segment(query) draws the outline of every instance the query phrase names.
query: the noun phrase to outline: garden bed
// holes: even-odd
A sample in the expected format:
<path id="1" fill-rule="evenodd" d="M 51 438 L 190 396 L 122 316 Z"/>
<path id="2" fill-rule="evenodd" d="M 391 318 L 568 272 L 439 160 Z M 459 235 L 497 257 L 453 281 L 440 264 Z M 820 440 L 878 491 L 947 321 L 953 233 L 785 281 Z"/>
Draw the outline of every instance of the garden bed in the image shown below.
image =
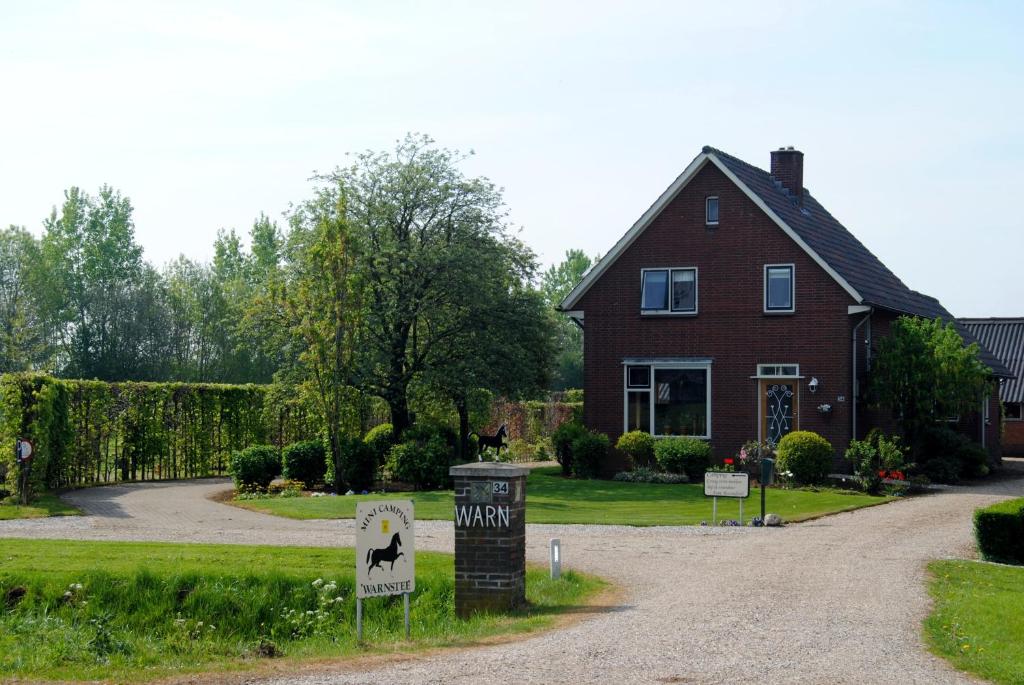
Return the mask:
<path id="1" fill-rule="evenodd" d="M 5 540 L 0 576 L 0 599 L 7 609 L 0 613 L 0 674 L 31 679 L 135 681 L 183 673 L 256 669 L 269 662 L 335 659 L 376 652 L 414 651 L 427 648 L 470 644 L 492 636 L 520 633 L 553 626 L 559 615 L 586 603 L 605 584 L 592 577 L 571 572 L 552 582 L 543 568 L 527 571 L 527 597 L 531 608 L 514 614 L 478 615 L 464 622 L 453 615 L 454 571 L 451 555 L 422 552 L 417 555 L 417 589 L 411 598 L 412 641 L 404 641 L 402 600 L 396 597 L 367 600 L 365 611 L 365 647 L 355 641 L 354 553 L 352 549 L 20 540 Z"/>
<path id="2" fill-rule="evenodd" d="M 531 470 L 527 485 L 527 523 L 629 525 L 642 526 L 665 525 L 698 525 L 704 522 L 711 523 L 712 501 L 704 496 L 701 484 L 667 484 L 633 483 L 602 480 L 580 480 L 564 478 L 556 466 Z M 395 493 L 343 496 L 269 498 L 231 502 L 237 506 L 256 511 L 297 519 L 327 519 L 354 518 L 357 501 L 393 498 L 410 498 L 415 501 L 417 519 L 452 520 L 455 500 L 451 491 L 420 491 L 411 493 Z M 796 522 L 891 501 L 893 498 L 873 496 L 830 488 L 798 489 L 769 488 L 767 495 L 767 510 L 780 515 L 786 522 Z M 718 504 L 718 519 L 739 519 L 738 500 L 720 498 Z M 759 513 L 760 490 L 751 487 L 750 496 L 743 506 L 746 520 Z"/>

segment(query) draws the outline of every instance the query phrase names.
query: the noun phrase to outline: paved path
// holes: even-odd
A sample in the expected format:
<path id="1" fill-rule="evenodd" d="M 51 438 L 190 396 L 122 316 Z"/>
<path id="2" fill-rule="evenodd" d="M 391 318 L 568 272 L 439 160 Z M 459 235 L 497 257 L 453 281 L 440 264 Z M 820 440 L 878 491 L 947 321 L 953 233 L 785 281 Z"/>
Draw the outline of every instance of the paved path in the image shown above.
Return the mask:
<path id="1" fill-rule="evenodd" d="M 341 666 L 335 673 L 280 678 L 275 682 L 334 683 L 728 683 L 740 681 L 819 683 L 949 683 L 971 682 L 924 649 L 919 626 L 928 609 L 924 566 L 929 559 L 971 555 L 971 511 L 998 499 L 1024 494 L 1024 480 L 1005 480 L 980 487 L 921 497 L 777 529 L 647 528 L 533 525 L 528 527 L 528 557 L 545 562 L 547 539 L 561 537 L 567 565 L 608 577 L 627 589 L 620 605 L 596 608 L 591 616 L 568 628 L 516 642 L 393 661 L 366 671 Z M 103 487 L 70 493 L 67 498 L 91 516 L 0 522 L 0 536 L 318 545 L 353 545 L 352 521 L 297 521 L 267 516 L 212 502 L 206 497 L 228 487 L 226 480 Z M 418 521 L 417 546 L 422 549 L 452 550 L 452 526 L 446 522 Z"/>

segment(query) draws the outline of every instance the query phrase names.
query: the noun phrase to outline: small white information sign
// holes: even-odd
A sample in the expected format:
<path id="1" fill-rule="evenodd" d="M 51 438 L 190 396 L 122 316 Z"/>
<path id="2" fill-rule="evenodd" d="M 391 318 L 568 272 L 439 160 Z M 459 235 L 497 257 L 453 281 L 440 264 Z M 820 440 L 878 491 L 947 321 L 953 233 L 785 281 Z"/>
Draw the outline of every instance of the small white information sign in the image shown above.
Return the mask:
<path id="1" fill-rule="evenodd" d="M 390 500 L 377 502 L 359 502 L 356 507 L 356 572 L 357 598 L 403 594 L 411 594 L 415 589 L 414 512 L 413 502 L 406 500 Z"/>
<path id="2" fill-rule="evenodd" d="M 748 473 L 730 472 L 706 472 L 704 482 L 704 496 L 719 497 L 748 498 L 749 494 L 749 477 Z"/>

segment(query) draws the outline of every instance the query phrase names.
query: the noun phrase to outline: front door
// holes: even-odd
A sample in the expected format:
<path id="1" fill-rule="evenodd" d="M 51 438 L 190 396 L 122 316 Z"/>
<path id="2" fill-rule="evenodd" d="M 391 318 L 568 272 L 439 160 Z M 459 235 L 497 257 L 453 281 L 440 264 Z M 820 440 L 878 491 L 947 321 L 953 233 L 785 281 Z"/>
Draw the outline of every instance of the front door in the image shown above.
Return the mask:
<path id="1" fill-rule="evenodd" d="M 775 447 L 784 435 L 798 429 L 798 383 L 796 379 L 771 379 L 760 381 L 760 407 L 762 420 L 761 433 L 762 439 Z"/>

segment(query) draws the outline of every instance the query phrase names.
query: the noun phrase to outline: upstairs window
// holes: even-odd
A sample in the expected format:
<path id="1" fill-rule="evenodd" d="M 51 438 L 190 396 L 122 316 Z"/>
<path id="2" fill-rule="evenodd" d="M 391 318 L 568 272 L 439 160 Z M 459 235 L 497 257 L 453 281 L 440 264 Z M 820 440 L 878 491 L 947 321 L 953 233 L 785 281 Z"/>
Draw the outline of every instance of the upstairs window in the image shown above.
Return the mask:
<path id="1" fill-rule="evenodd" d="M 710 196 L 706 198 L 706 225 L 711 226 L 719 225 L 719 198 L 716 196 Z"/>
<path id="2" fill-rule="evenodd" d="M 697 314 L 697 268 L 686 268 L 658 269 L 642 269 L 642 314 Z"/>
<path id="3" fill-rule="evenodd" d="M 1022 414 L 1022 403 L 1006 403 L 1004 406 L 1004 416 L 1007 421 L 1021 421 L 1024 417 Z"/>
<path id="4" fill-rule="evenodd" d="M 790 263 L 780 265 L 765 265 L 764 280 L 764 312 L 769 313 L 791 313 L 795 311 L 794 292 L 794 266 Z"/>

